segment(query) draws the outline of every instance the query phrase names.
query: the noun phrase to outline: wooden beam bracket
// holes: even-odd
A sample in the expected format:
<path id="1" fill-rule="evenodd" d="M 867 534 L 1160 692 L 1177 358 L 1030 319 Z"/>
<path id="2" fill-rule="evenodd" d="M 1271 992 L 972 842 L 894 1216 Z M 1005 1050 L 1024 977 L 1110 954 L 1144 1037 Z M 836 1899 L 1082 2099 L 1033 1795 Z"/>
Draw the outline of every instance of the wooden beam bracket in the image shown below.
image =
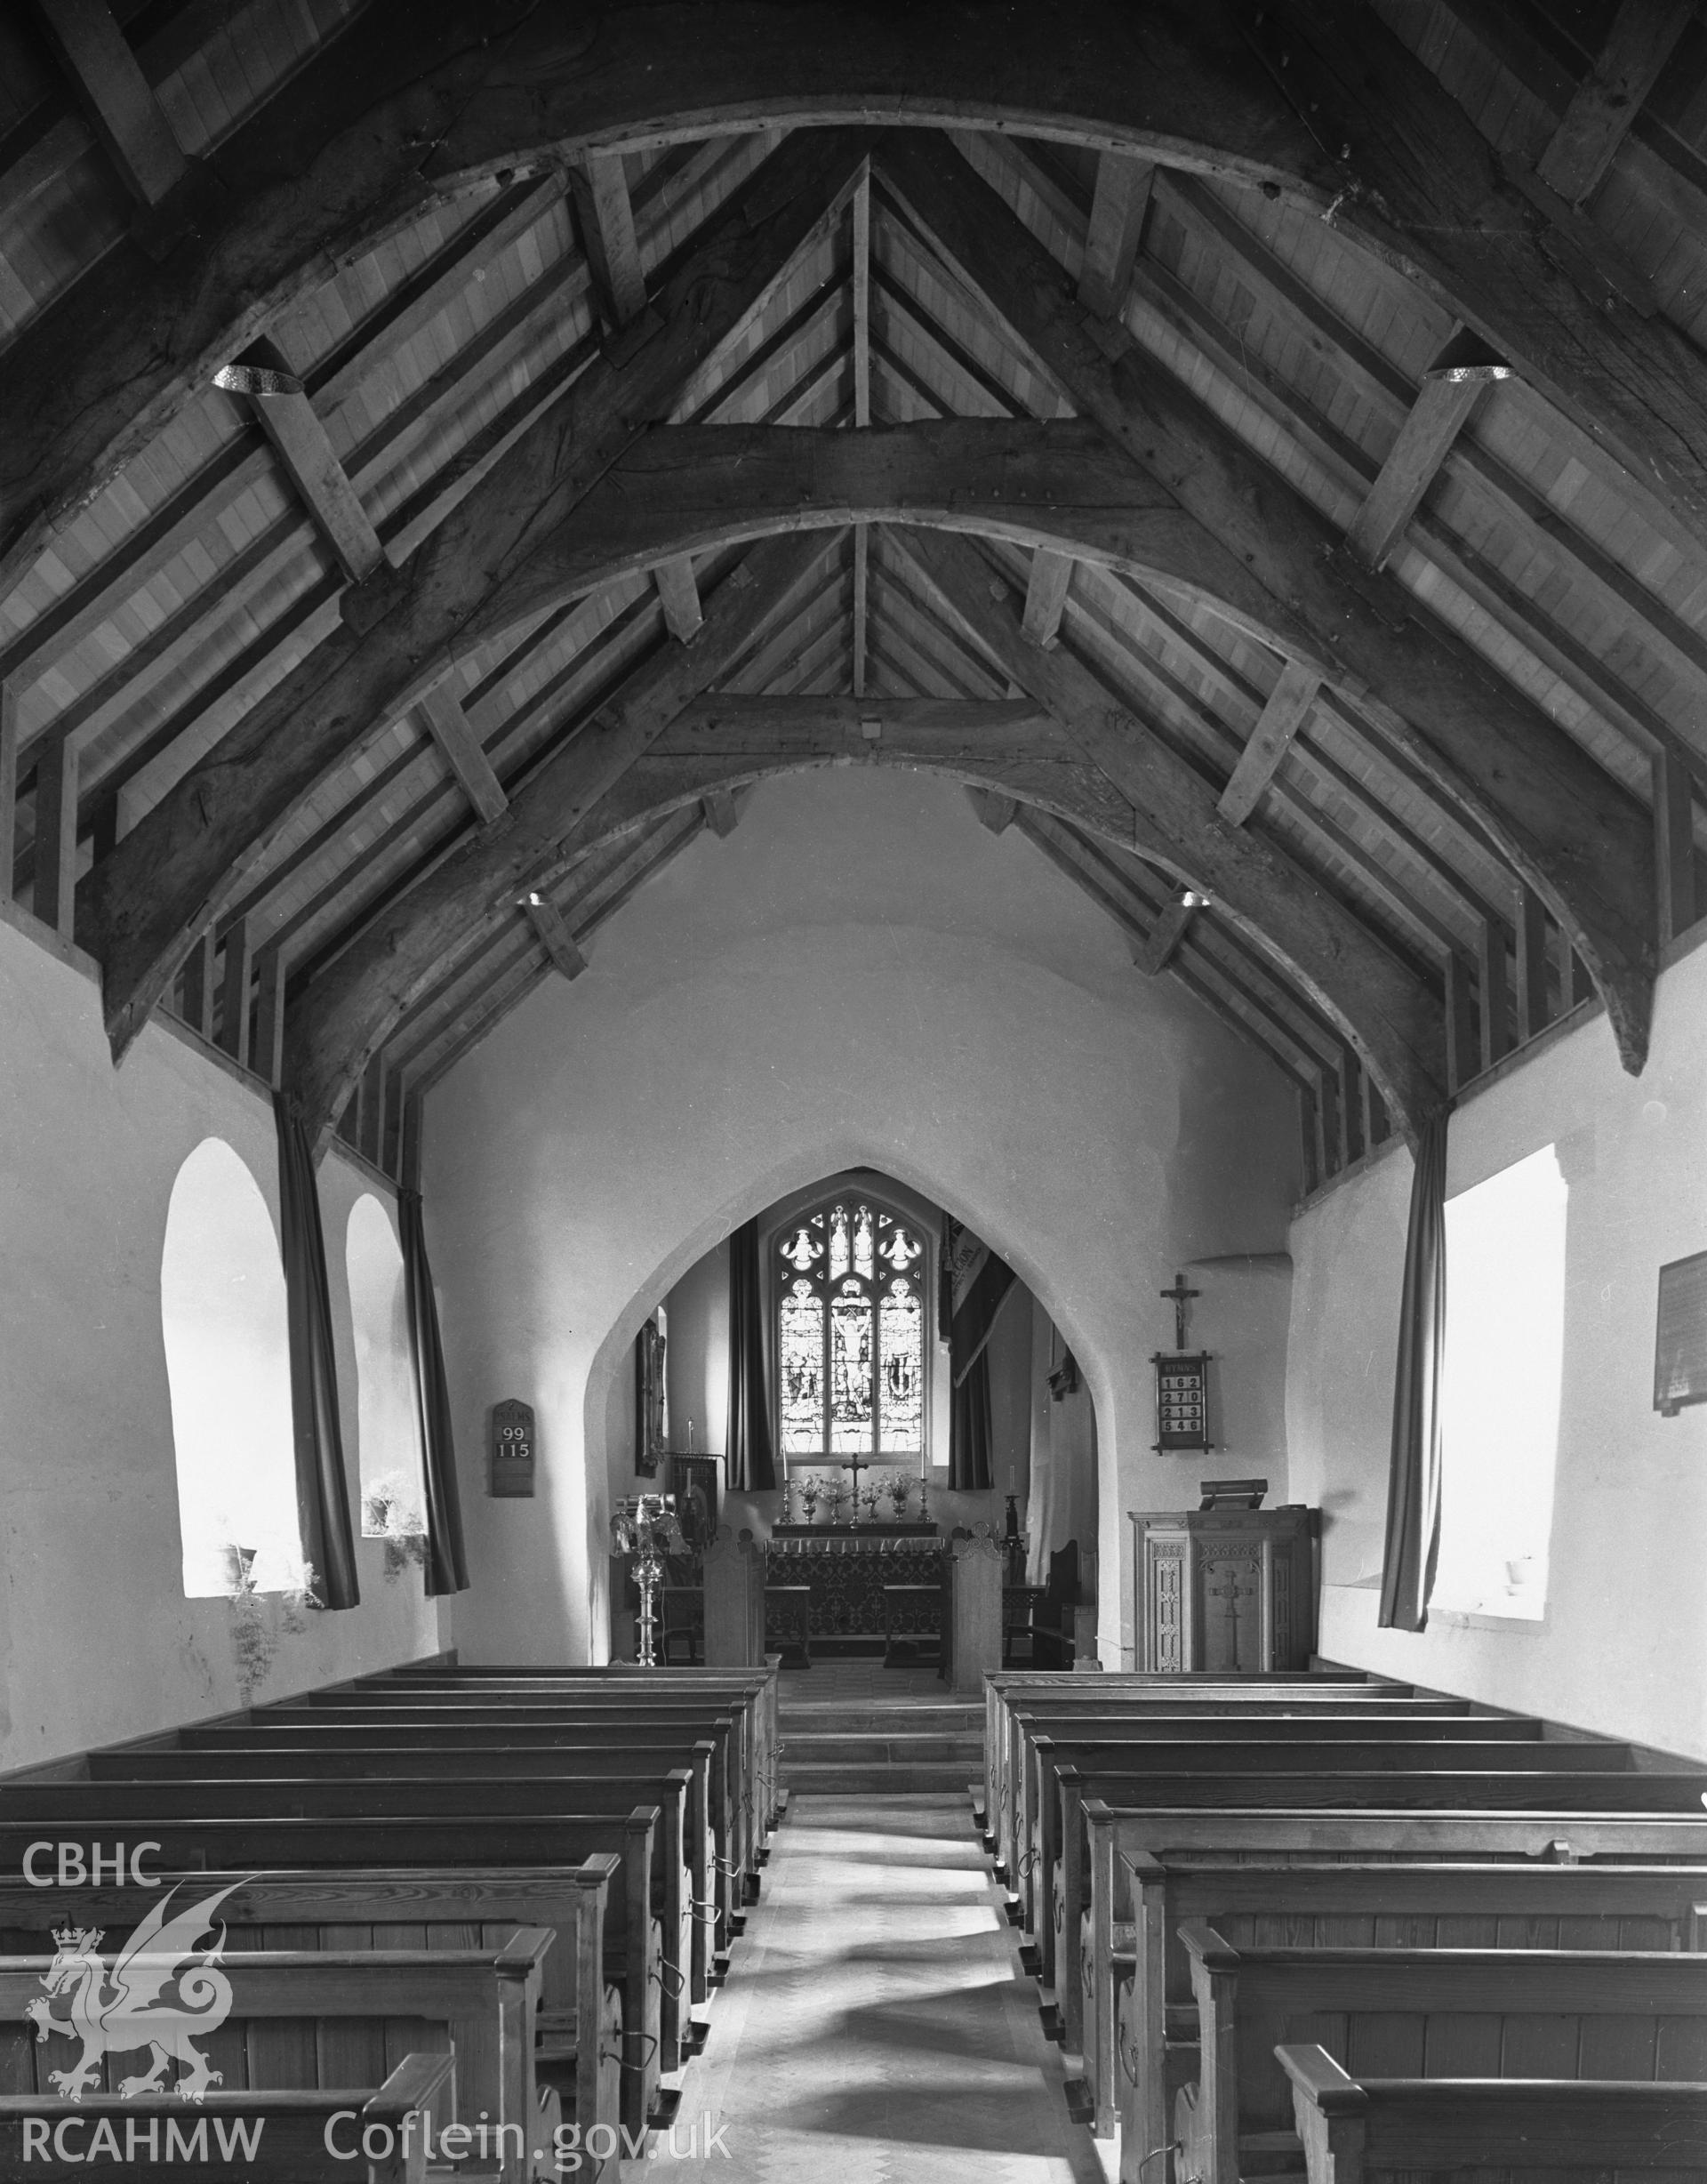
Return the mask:
<path id="1" fill-rule="evenodd" d="M 484 824 L 490 826 L 502 817 L 509 807 L 507 795 L 458 696 L 448 678 L 434 687 L 421 700 L 419 709 L 433 738 Z"/>

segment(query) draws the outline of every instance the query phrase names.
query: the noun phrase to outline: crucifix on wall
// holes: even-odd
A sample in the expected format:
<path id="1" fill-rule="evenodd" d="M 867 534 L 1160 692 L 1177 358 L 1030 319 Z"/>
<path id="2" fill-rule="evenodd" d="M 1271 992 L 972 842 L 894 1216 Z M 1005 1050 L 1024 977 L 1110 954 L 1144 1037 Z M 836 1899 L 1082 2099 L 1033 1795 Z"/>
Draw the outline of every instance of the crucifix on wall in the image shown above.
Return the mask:
<path id="1" fill-rule="evenodd" d="M 1206 1370 L 1208 1353 L 1186 1352 L 1188 1304 L 1201 1293 L 1186 1283 L 1183 1273 L 1176 1273 L 1174 1285 L 1158 1294 L 1174 1304 L 1176 1345 L 1174 1353 L 1156 1353 L 1152 1359 L 1157 1374 L 1158 1451 L 1206 1452 L 1212 1446 L 1207 1436 Z"/>

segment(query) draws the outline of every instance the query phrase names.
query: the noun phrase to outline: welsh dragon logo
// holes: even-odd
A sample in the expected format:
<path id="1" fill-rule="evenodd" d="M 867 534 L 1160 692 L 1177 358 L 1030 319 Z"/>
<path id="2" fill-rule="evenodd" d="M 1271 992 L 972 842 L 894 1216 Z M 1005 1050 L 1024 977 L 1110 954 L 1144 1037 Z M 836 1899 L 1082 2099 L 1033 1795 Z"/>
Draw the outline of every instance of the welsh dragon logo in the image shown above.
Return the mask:
<path id="1" fill-rule="evenodd" d="M 236 1883 L 166 1919 L 175 1886 L 159 1899 L 116 1957 L 109 1973 L 99 1951 L 104 1931 L 66 1927 L 53 1930 L 56 1954 L 42 1982 L 45 1993 L 25 2006 L 41 2043 L 52 2034 L 82 2041 L 82 2052 L 70 2068 L 50 2073 L 52 2089 L 74 2102 L 99 2082 L 102 2057 L 145 2047 L 151 2051 L 152 2068 L 121 2081 L 116 2090 L 123 2098 L 164 2089 L 173 2065 L 186 2071 L 174 2088 L 184 2100 L 200 2101 L 209 2086 L 221 2080 L 192 2043 L 192 2035 L 205 2038 L 221 2027 L 232 2008 L 231 1983 L 219 1966 L 225 1937 L 223 1926 L 212 1947 L 197 1949 L 198 1939 L 212 1928 L 216 1907 L 242 1883 Z M 67 2015 L 55 2015 L 55 2003 L 63 2003 Z"/>

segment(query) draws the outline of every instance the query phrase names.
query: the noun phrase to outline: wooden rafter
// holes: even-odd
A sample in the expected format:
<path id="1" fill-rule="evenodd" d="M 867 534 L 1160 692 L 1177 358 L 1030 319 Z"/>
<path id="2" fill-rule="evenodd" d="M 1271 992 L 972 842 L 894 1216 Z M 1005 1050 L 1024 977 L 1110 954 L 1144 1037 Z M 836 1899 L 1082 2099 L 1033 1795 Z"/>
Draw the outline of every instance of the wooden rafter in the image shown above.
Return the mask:
<path id="1" fill-rule="evenodd" d="M 1274 986 L 1271 968 L 1243 947 L 1236 934 L 1222 930 L 1213 947 L 1200 944 L 1205 928 L 1195 924 L 1189 940 L 1173 949 L 1166 968 L 1174 977 L 1200 997 L 1243 1040 L 1256 1045 L 1302 1088 L 1312 1083 L 1323 1066 L 1321 1053 L 1336 1043 L 1328 1025 L 1300 1018 L 1302 1005 L 1289 990 Z M 1165 877 L 1086 837 L 1070 825 L 1033 808 L 1022 808 L 1017 825 L 1066 876 L 1118 925 L 1140 968 L 1143 967 L 1152 932 L 1168 913 Z"/>
<path id="2" fill-rule="evenodd" d="M 1141 954 L 1135 957 L 1138 968 L 1151 977 L 1158 975 L 1168 967 L 1198 911 L 1198 897 L 1189 895 L 1178 898 L 1161 911 L 1146 939 Z"/>
<path id="3" fill-rule="evenodd" d="M 1025 597 L 1022 628 L 1027 641 L 1045 650 L 1054 646 L 1072 574 L 1072 557 L 1041 547 L 1033 555 Z"/>
<path id="4" fill-rule="evenodd" d="M 1695 12 L 1696 0 L 1623 0 L 1607 38 L 1589 74 L 1578 88 L 1536 165 L 1539 178 L 1568 203 L 1575 205 L 1590 196 L 1607 170 L 1641 105 L 1654 87 L 1679 37 Z"/>
<path id="5" fill-rule="evenodd" d="M 129 192 L 145 207 L 158 206 L 187 179 L 188 163 L 129 42 L 103 0 L 35 0 L 36 12 L 97 134 Z"/>
<path id="6" fill-rule="evenodd" d="M 691 648 L 671 646 L 637 670 L 561 752 L 537 769 L 512 799 L 508 827 L 453 854 L 341 956 L 293 1007 L 287 1026 L 287 1085 L 316 1135 L 322 1134 L 342 1105 L 349 1088 L 417 990 L 429 978 L 445 946 L 517 892 L 543 892 L 548 879 L 538 869 L 561 840 L 633 766 L 689 700 L 733 665 L 811 566 L 800 542 L 787 535 L 757 549 L 712 596 L 699 641 Z"/>
<path id="7" fill-rule="evenodd" d="M 1218 808 L 1222 816 L 1234 825 L 1245 823 L 1258 805 L 1318 695 L 1321 679 L 1313 669 L 1288 660 L 1269 695 L 1255 727 L 1221 797 Z"/>
<path id="8" fill-rule="evenodd" d="M 626 325 L 644 309 L 646 301 L 645 284 L 631 204 L 621 153 L 589 153 L 572 169 L 571 178 L 583 242 L 609 323 L 615 328 Z"/>
<path id="9" fill-rule="evenodd" d="M 885 149 L 883 169 L 964 277 L 1030 345 L 1080 409 L 1172 488 L 1207 534 L 1269 594 L 1275 623 L 1298 632 L 1288 649 L 1338 662 L 1341 675 L 1361 681 L 1384 724 L 1447 799 L 1468 810 L 1564 927 L 1595 976 L 1627 1067 L 1639 1068 L 1645 1055 L 1655 975 L 1648 914 L 1653 857 L 1645 816 L 1537 707 L 1504 683 L 1455 634 L 1419 625 L 1409 598 L 1382 576 L 1349 574 L 1333 528 L 1165 370 L 1134 349 L 1121 329 L 1093 341 L 1059 267 L 957 153 L 913 143 Z"/>
<path id="10" fill-rule="evenodd" d="M 248 400 L 260 424 L 323 538 L 352 582 L 359 584 L 386 565 L 381 540 L 309 397 L 273 343 L 262 340 L 215 375 L 215 384 Z"/>
<path id="11" fill-rule="evenodd" d="M 1214 794 L 1130 709 L 1112 704 L 1104 687 L 1065 649 L 1045 654 L 1024 641 L 1018 601 L 991 599 L 987 565 L 972 546 L 940 534 L 918 534 L 907 547 L 976 644 L 993 652 L 1001 668 L 1051 711 L 1134 806 L 1133 847 L 1192 890 L 1212 895 L 1221 909 L 1280 956 L 1366 1059 L 1396 1118 L 1413 1135 L 1445 1096 L 1444 1035 L 1438 1001 L 1352 916 L 1279 851 L 1219 817 Z"/>
<path id="12" fill-rule="evenodd" d="M 1116 152 L 1103 152 L 1099 157 L 1078 290 L 1079 299 L 1099 316 L 1115 317 L 1124 307 L 1149 203 L 1154 164 Z"/>
<path id="13" fill-rule="evenodd" d="M 707 825 L 720 839 L 727 839 L 734 831 L 739 823 L 741 812 L 741 799 L 733 792 L 720 789 L 713 791 L 701 800 Z"/>
<path id="14" fill-rule="evenodd" d="M 871 189 L 870 160 L 863 166 L 851 206 L 854 400 L 854 426 L 860 430 L 871 424 Z M 865 692 L 869 642 L 869 538 L 865 523 L 855 523 L 853 540 L 854 566 L 851 688 L 857 697 Z"/>
<path id="15" fill-rule="evenodd" d="M 1371 489 L 1347 533 L 1347 543 L 1359 560 L 1373 570 L 1382 568 L 1447 458 L 1487 384 L 1510 376 L 1510 367 L 1496 361 L 1452 361 L 1449 356 L 1431 365 Z"/>
<path id="16" fill-rule="evenodd" d="M 1543 612 L 1538 600 L 1512 584 L 1423 510 L 1413 519 L 1407 542 L 1417 547 L 1499 625 L 1510 630 L 1564 682 L 1642 747 L 1663 746 L 1688 755 L 1707 786 L 1707 752 L 1686 742 L 1686 732 L 1658 714 L 1570 630 Z M 1366 494 L 1377 470 L 1362 447 L 1297 398 L 1274 372 L 1212 319 L 1193 297 L 1159 267 L 1140 263 L 1134 278 L 1148 306 L 1240 390 L 1258 411 L 1334 479 Z M 1463 482 L 1492 494 L 1496 506 L 1538 534 L 1570 570 L 1574 582 L 1586 582 L 1621 619 L 1639 611 L 1630 581 L 1585 538 L 1567 527 L 1485 452 L 1459 442 L 1445 467 L 1452 473 L 1463 454 Z M 1690 639 L 1656 596 L 1650 596 L 1643 638 L 1691 680 L 1703 676 L 1704 663 L 1693 662 L 1682 648 Z"/>
<path id="17" fill-rule="evenodd" d="M 460 697 L 448 679 L 437 684 L 421 697 L 419 711 L 452 772 L 484 823 L 494 824 L 509 808 L 507 797 L 479 737 L 470 723 Z"/>
<path id="18" fill-rule="evenodd" d="M 192 769 L 89 876 L 84 906 L 92 948 L 102 960 L 105 1016 L 116 1055 L 128 1048 L 180 954 L 187 927 L 227 895 L 253 840 L 266 838 L 352 741 L 409 703 L 424 682 L 419 662 L 444 652 L 477 612 L 490 614 L 500 574 L 526 569 L 526 549 L 572 509 L 780 275 L 859 165 L 865 141 L 830 133 L 787 141 L 677 267 L 651 324 L 638 320 L 506 454 L 434 534 L 407 568 L 401 597 L 368 632 L 338 631 L 260 703 L 202 765 Z M 198 817 L 191 838 L 179 832 L 180 814 L 193 805 Z"/>
<path id="19" fill-rule="evenodd" d="M 691 555 L 677 555 L 658 562 L 653 573 L 667 626 L 672 637 L 684 645 L 693 643 L 702 625 L 703 614 Z"/>
<path id="20" fill-rule="evenodd" d="M 567 981 L 573 982 L 587 969 L 587 960 L 560 911 L 549 899 L 536 891 L 531 891 L 522 898 L 525 915 L 555 969 Z"/>
<path id="21" fill-rule="evenodd" d="M 1131 9 L 1121 0 L 1080 0 L 1070 38 L 1049 12 L 1023 21 L 997 0 L 978 0 L 950 20 L 926 7 L 886 20 L 880 37 L 824 1 L 793 10 L 760 52 L 739 27 L 741 0 L 685 8 L 613 6 L 601 20 L 600 68 L 589 71 L 573 23 L 524 0 L 437 0 L 408 11 L 408 84 L 395 89 L 402 0 L 380 0 L 245 124 L 202 247 L 156 270 L 138 253 L 123 253 L 6 362 L 0 405 L 22 422 L 0 471 L 6 574 L 64 511 L 81 503 L 279 303 L 304 268 L 356 246 L 365 207 L 375 229 L 421 177 L 450 194 L 542 156 L 606 155 L 616 144 L 866 116 L 907 124 L 1024 127 L 1145 158 L 1157 154 L 1265 184 L 1319 209 L 1420 275 L 1553 397 L 1622 448 L 1631 468 L 1707 522 L 1699 392 L 1687 344 L 1661 322 L 1581 309 L 1579 289 L 1535 243 L 1522 205 L 1462 110 L 1360 0 L 1297 0 L 1267 12 L 1253 43 L 1236 0 Z M 270 187 L 280 172 L 305 178 L 288 194 Z"/>

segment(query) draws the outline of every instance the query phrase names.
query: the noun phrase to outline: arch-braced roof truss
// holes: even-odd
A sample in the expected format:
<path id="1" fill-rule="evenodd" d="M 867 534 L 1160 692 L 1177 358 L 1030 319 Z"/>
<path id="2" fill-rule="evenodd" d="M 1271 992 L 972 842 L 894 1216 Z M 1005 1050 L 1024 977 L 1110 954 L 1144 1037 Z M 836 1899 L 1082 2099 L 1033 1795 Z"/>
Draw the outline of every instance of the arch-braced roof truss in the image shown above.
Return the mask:
<path id="1" fill-rule="evenodd" d="M 1179 977 L 1296 1085 L 1313 1171 L 1329 1175 L 1599 991 L 1629 1065 L 1641 1059 L 1657 938 L 1693 917 L 1707 559 L 1691 478 L 1623 462 L 1645 421 L 1595 396 L 1594 322 L 1570 357 L 1489 340 L 1486 267 L 1420 264 L 1391 245 L 1414 206 L 1328 181 L 1254 45 L 1225 156 L 1151 160 L 1082 120 L 873 132 L 837 125 L 866 65 L 942 84 L 941 53 L 855 62 L 815 12 L 789 64 L 820 90 L 640 126 L 617 68 L 604 132 L 561 83 L 519 104 L 517 57 L 450 61 L 466 129 L 423 163 L 440 194 L 389 215 L 328 277 L 284 269 L 261 308 L 190 341 L 173 291 L 188 264 L 218 289 L 268 136 L 312 108 L 317 61 L 354 78 L 388 12 L 376 0 L 320 52 L 278 30 L 241 84 L 170 6 L 139 18 L 143 87 L 189 160 L 132 224 L 162 260 L 151 289 L 118 213 L 138 178 L 63 112 L 52 67 L 21 74 L 0 298 L 14 325 L 0 389 L 36 386 L 114 265 L 110 379 L 154 308 L 178 352 L 28 478 L 16 446 L 1 484 L 14 588 L 0 610 L 0 797 L 8 887 L 100 956 L 115 1050 L 164 1002 L 397 1170 L 425 1090 L 541 976 L 577 975 L 597 927 L 703 827 L 727 833 L 752 783 L 780 771 L 852 760 L 934 767 L 966 780 L 986 824 L 1017 828 L 1121 926 L 1141 972 Z M 1610 212 L 1552 207 L 1551 236 L 1615 257 L 1655 157 L 1653 127 L 1610 157 Z M 1678 288 L 1632 334 L 1662 365 L 1647 429 L 1677 426 Z M 1380 68 L 1442 128 L 1440 91 L 1390 37 Z M 1086 6 L 1085 46 L 1056 75 L 1063 114 L 1091 82 L 1102 10 Z M 1161 7 L 1142 28 L 1180 45 L 1182 24 Z M 721 1 L 670 18 L 735 23 Z M 511 131 L 511 164 L 474 158 Z"/>

